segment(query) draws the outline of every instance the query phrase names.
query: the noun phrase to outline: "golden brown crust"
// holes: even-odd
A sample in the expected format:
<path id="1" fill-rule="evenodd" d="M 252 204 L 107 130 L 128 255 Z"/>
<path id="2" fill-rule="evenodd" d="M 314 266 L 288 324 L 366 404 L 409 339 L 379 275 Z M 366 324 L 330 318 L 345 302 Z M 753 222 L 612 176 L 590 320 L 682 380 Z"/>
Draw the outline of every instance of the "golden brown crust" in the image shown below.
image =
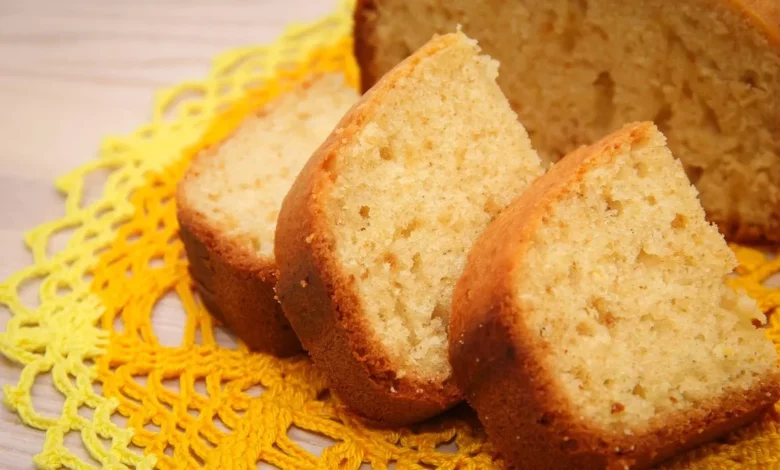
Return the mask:
<path id="1" fill-rule="evenodd" d="M 354 55 L 359 65 L 360 75 L 360 84 L 361 90 L 364 94 L 380 77 L 376 77 L 376 72 L 373 63 L 376 52 L 372 34 L 375 28 L 375 24 L 377 16 L 376 5 L 375 0 L 358 0 L 354 13 Z"/>
<path id="2" fill-rule="evenodd" d="M 177 216 L 180 226 L 180 234 L 189 262 L 189 271 L 204 304 L 213 315 L 228 325 L 250 349 L 285 357 L 302 352 L 301 346 L 275 298 L 274 289 L 278 272 L 272 259 L 264 259 L 251 254 L 222 234 L 219 228 L 210 226 L 206 217 L 190 206 L 180 190 L 177 194 Z"/>
<path id="3" fill-rule="evenodd" d="M 731 4 L 735 7 L 753 23 L 759 27 L 766 35 L 770 43 L 780 51 L 780 4 L 775 0 L 730 0 Z"/>
<path id="4" fill-rule="evenodd" d="M 780 243 L 780 205 L 776 209 L 776 214 L 767 227 L 730 220 L 725 221 L 717 220 L 707 217 L 711 222 L 717 226 L 720 232 L 727 240 L 736 242 L 754 244 L 764 244 L 762 243 L 775 244 Z"/>
<path id="5" fill-rule="evenodd" d="M 780 394 L 779 377 L 770 377 L 747 392 L 736 394 L 663 422 L 651 422 L 647 431 L 641 435 L 614 435 L 602 433 L 573 413 L 562 394 L 560 386 L 542 363 L 549 353 L 550 346 L 544 343 L 521 322 L 515 321 L 522 314 L 512 298 L 512 273 L 515 265 L 528 249 L 532 234 L 555 202 L 564 196 L 571 184 L 622 146 L 646 140 L 650 123 L 630 124 L 589 147 L 583 147 L 564 158 L 545 175 L 536 180 L 528 190 L 491 224 L 472 249 L 463 275 L 456 286 L 450 326 L 450 357 L 454 376 L 469 402 L 477 411 L 490 437 L 508 461 L 522 468 L 644 468 L 753 420 L 772 406 Z"/>
<path id="6" fill-rule="evenodd" d="M 280 271 L 277 292 L 284 311 L 301 341 L 318 367 L 326 373 L 336 394 L 354 411 L 376 424 L 387 425 L 400 425 L 422 420 L 449 408 L 461 400 L 461 396 L 451 379 L 438 383 L 430 383 L 410 377 L 398 378 L 380 343 L 364 320 L 352 279 L 345 275 L 334 256 L 334 241 L 324 210 L 324 200 L 337 174 L 334 168 L 336 156 L 342 143 L 353 138 L 399 79 L 409 75 L 419 61 L 446 47 L 456 39 L 452 36 L 444 36 L 429 43 L 382 78 L 345 116 L 332 133 L 307 163 L 283 202 L 277 223 L 275 242 L 275 255 Z"/>

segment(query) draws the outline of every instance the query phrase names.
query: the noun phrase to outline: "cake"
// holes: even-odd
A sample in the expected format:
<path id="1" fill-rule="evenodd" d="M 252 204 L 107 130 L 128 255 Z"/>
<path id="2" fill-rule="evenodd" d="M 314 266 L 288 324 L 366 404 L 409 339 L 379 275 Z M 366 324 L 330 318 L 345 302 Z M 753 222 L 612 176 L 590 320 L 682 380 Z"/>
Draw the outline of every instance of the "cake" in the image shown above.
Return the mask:
<path id="1" fill-rule="evenodd" d="M 704 212 L 682 166 L 665 145 L 665 138 L 651 122 L 630 124 L 590 146 L 576 150 L 556 164 L 492 222 L 473 247 L 453 297 L 448 349 L 455 379 L 503 456 L 519 468 L 589 468 L 640 469 L 722 434 L 757 417 L 780 397 L 780 377 L 775 349 L 761 327 L 767 320 L 752 299 L 729 288 L 725 282 L 737 261 L 716 228 L 705 220 Z"/>
<path id="2" fill-rule="evenodd" d="M 246 118 L 227 139 L 201 152 L 194 158 L 177 190 L 177 215 L 192 277 L 203 302 L 210 312 L 223 321 L 252 349 L 288 357 L 302 350 L 272 291 L 278 278 L 273 249 L 276 220 L 283 199 L 300 169 L 356 99 L 356 92 L 345 85 L 341 75 L 326 74 L 310 78 Z"/>
<path id="3" fill-rule="evenodd" d="M 365 90 L 435 33 L 450 32 L 460 24 L 466 34 L 479 40 L 484 51 L 502 63 L 499 84 L 524 124 L 539 155 L 555 160 L 581 145 L 589 144 L 628 122 L 652 120 L 666 136 L 671 149 L 682 161 L 690 180 L 697 186 L 706 214 L 730 240 L 780 242 L 780 2 L 767 0 L 650 0 L 639 2 L 613 0 L 489 1 L 453 0 L 449 2 L 388 0 L 360 0 L 355 15 L 355 49 Z"/>
<path id="4" fill-rule="evenodd" d="M 480 53 L 476 42 L 457 32 L 434 38 L 388 73 L 347 114 L 305 166 L 282 205 L 276 229 L 275 256 L 279 267 L 278 296 L 290 323 L 317 366 L 325 372 L 337 397 L 357 414 L 376 424 L 397 425 L 418 421 L 441 412 L 463 399 L 452 382 L 447 353 L 447 338 L 452 292 L 473 242 L 488 223 L 543 170 L 524 129 L 495 82 L 499 64 Z"/>

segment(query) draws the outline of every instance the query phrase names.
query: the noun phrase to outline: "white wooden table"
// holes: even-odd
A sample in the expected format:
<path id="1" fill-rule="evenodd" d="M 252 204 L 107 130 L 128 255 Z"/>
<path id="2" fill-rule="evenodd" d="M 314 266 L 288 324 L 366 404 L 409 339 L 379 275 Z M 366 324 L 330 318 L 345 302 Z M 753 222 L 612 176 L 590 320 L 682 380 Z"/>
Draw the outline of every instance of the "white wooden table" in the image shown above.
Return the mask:
<path id="1" fill-rule="evenodd" d="M 0 248 L 0 280 L 32 262 L 22 242 L 23 233 L 39 224 L 64 215 L 63 201 L 52 185 L 53 178 L 96 156 L 99 140 L 103 135 L 128 133 L 149 119 L 155 90 L 186 80 L 205 77 L 212 57 L 225 50 L 244 45 L 271 42 L 290 21 L 311 21 L 334 9 L 337 0 L 0 0 Z M 41 451 L 44 433 L 24 427 L 16 415 L 0 404 L 0 469 L 33 469 L 32 456 Z M 38 381 L 33 391 L 35 407 L 48 415 L 56 413 L 63 401 L 50 382 Z M 0 384 L 16 383 L 20 368 L 4 358 L 0 359 Z M 162 331 L 181 338 L 181 313 L 174 312 L 166 318 L 162 315 Z M 0 307 L 0 332 L 10 314 Z"/>

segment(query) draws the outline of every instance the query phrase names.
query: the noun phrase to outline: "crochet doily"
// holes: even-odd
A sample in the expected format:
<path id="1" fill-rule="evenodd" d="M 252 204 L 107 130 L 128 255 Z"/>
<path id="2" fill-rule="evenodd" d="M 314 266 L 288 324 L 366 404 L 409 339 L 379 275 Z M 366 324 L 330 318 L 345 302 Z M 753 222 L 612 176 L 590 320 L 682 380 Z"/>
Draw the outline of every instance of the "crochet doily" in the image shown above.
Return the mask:
<path id="1" fill-rule="evenodd" d="M 194 152 L 225 137 L 246 116 L 312 72 L 343 72 L 348 86 L 357 86 L 357 69 L 351 54 L 351 13 L 354 0 L 344 0 L 335 13 L 312 24 L 291 26 L 273 45 L 235 49 L 218 57 L 209 76 L 201 82 L 187 82 L 159 93 L 150 122 L 129 136 L 105 138 L 98 158 L 55 182 L 65 196 L 66 216 L 33 229 L 25 239 L 35 262 L 0 284 L 0 300 L 13 314 L 0 338 L 0 352 L 23 367 L 16 384 L 3 387 L 4 400 L 25 425 L 45 431 L 45 444 L 33 461 L 41 468 L 140 468 L 212 468 L 355 469 L 366 463 L 376 468 L 443 469 L 477 469 L 502 467 L 474 416 L 463 407 L 419 426 L 382 431 L 363 426 L 328 393 L 326 380 L 304 356 L 285 359 L 249 352 L 242 344 L 235 348 L 220 346 L 215 338 L 215 323 L 195 297 L 178 233 L 173 197 L 175 187 Z M 670 462 L 669 468 L 767 468 L 780 465 L 780 415 L 772 413 L 761 421 Z M 780 269 L 780 259 L 747 247 L 733 246 L 741 264 L 732 284 L 747 291 L 768 314 L 780 305 L 780 289 L 761 285 Z M 163 297 L 176 299 L 186 316 L 182 341 L 177 345 L 161 344 L 152 326 L 153 310 Z M 47 373 L 65 400 L 57 416 L 40 413 L 30 395 L 35 381 Z M 100 200 L 83 204 L 86 177 L 101 170 L 109 173 Z M 325 451 L 316 456 L 297 443 L 306 432 L 320 442 Z M 88 461 L 66 445 L 66 436 L 77 435 L 92 458 Z M 26 285 L 38 282 L 39 302 L 27 304 L 19 293 Z M 48 249 L 55 235 L 71 232 L 66 248 L 53 253 Z M 767 333 L 780 344 L 780 318 L 771 315 Z M 126 417 L 125 427 L 111 421 L 116 414 Z"/>

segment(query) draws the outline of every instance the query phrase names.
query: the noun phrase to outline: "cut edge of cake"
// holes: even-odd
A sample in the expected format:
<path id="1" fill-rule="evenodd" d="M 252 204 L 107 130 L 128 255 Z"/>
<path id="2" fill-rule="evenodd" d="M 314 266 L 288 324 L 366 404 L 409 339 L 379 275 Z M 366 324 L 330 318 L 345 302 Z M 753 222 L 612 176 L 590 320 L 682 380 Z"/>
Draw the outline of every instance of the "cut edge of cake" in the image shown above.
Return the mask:
<path id="1" fill-rule="evenodd" d="M 292 126 L 312 112 L 323 113 L 320 109 L 307 110 L 310 106 L 335 105 L 347 106 L 354 101 L 354 92 L 345 85 L 342 76 L 335 74 L 315 74 L 297 82 L 287 84 L 283 93 L 243 119 L 240 124 L 220 141 L 198 152 L 191 161 L 176 190 L 177 216 L 180 227 L 180 235 L 188 260 L 191 277 L 201 300 L 211 314 L 229 327 L 250 349 L 284 357 L 302 353 L 302 347 L 279 305 L 274 290 L 279 273 L 272 253 L 273 233 L 261 241 L 262 233 L 251 233 L 247 224 L 270 223 L 266 219 L 279 209 L 268 206 L 261 209 L 262 221 L 250 222 L 250 207 L 236 207 L 242 203 L 246 192 L 256 192 L 259 200 L 265 191 L 278 191 L 277 180 L 266 180 L 267 175 L 256 174 L 250 169 L 241 173 L 247 181 L 231 181 L 231 165 L 250 165 L 254 163 L 252 152 L 264 152 L 263 146 L 248 149 L 247 134 L 259 128 L 267 133 L 293 119 Z M 282 149 L 274 148 L 266 151 L 283 159 L 264 162 L 267 168 L 287 171 L 292 178 L 298 171 L 291 156 L 286 158 Z M 230 122 L 241 109 L 230 109 L 214 124 L 221 127 L 225 121 Z M 245 185 L 251 183 L 251 188 L 233 188 L 236 194 L 230 194 L 231 202 L 222 190 L 225 184 Z M 307 128 L 310 134 L 316 133 L 313 127 L 325 124 L 312 121 Z M 330 97 L 324 98 L 311 93 L 329 93 Z M 332 126 L 339 117 L 334 107 Z M 331 93 L 343 88 L 344 94 Z M 322 114 L 318 119 L 326 119 L 328 115 Z M 311 143 L 313 151 L 319 142 Z M 349 99 L 347 103 L 336 102 Z M 218 152 L 241 152 L 236 154 Z"/>
<path id="2" fill-rule="evenodd" d="M 365 317 L 355 285 L 336 258 L 334 234 L 330 227 L 326 210 L 329 189 L 340 176 L 336 154 L 361 131 L 362 127 L 375 115 L 384 98 L 401 81 L 412 74 L 419 63 L 462 41 L 470 48 L 476 48 L 475 42 L 458 33 L 435 38 L 385 76 L 344 118 L 334 132 L 309 161 L 286 198 L 279 219 L 276 235 L 275 253 L 281 271 L 277 291 L 284 310 L 305 347 L 321 370 L 326 372 L 336 393 L 351 409 L 370 421 L 383 425 L 407 424 L 433 416 L 463 399 L 449 376 L 443 381 L 427 381 L 410 374 L 401 376 Z M 513 117 L 512 125 L 520 126 Z M 507 115 L 512 112 L 506 103 Z M 443 350 L 446 357 L 446 337 Z M 495 85 L 496 96 L 501 93 Z"/>
<path id="3" fill-rule="evenodd" d="M 469 262 L 456 288 L 450 328 L 450 356 L 456 380 L 469 402 L 477 411 L 490 437 L 510 463 L 532 467 L 559 468 L 645 468 L 752 421 L 771 408 L 780 396 L 780 370 L 767 363 L 766 376 L 759 378 L 746 392 L 733 391 L 727 396 L 714 394 L 712 400 L 692 409 L 671 415 L 661 422 L 650 419 L 647 428 L 637 434 L 628 429 L 619 433 L 580 415 L 562 388 L 560 379 L 551 372 L 552 345 L 545 345 L 526 327 L 518 327 L 516 318 L 523 313 L 517 303 L 516 274 L 519 257 L 528 250 L 538 226 L 564 191 L 562 187 L 589 171 L 600 153 L 645 140 L 650 132 L 657 132 L 652 122 L 628 125 L 589 147 L 583 147 L 570 154 L 541 177 L 486 230 L 469 255 Z"/>
<path id="4" fill-rule="evenodd" d="M 705 206 L 708 210 L 708 218 L 717 224 L 728 240 L 738 242 L 775 244 L 780 242 L 780 204 L 771 204 L 780 198 L 776 177 L 774 185 L 765 189 L 774 196 L 764 197 L 762 206 L 728 205 L 717 199 L 719 188 L 717 183 L 705 185 L 707 192 Z M 414 45 L 408 45 L 400 34 L 395 34 L 392 41 L 383 41 L 379 38 L 378 29 L 383 23 L 393 20 L 383 17 L 382 12 L 397 4 L 402 4 L 402 0 L 358 0 L 353 15 L 354 54 L 359 65 L 362 91 L 367 90 L 380 79 L 387 66 L 379 66 L 381 55 L 388 50 L 407 55 L 413 51 Z M 734 14 L 745 27 L 753 28 L 765 39 L 770 49 L 780 56 L 780 4 L 770 0 L 722 0 L 716 7 Z M 635 115 L 627 120 L 650 119 L 660 122 L 669 120 L 669 107 L 666 103 L 655 117 L 648 115 Z M 465 25 L 466 32 L 480 40 L 478 33 L 469 31 L 467 15 L 450 11 L 446 14 L 452 16 L 456 21 Z M 568 32 L 571 27 L 565 27 L 563 20 L 567 14 L 564 10 L 559 19 L 552 22 L 550 28 L 555 31 L 561 30 Z M 694 155 L 689 168 L 691 175 L 700 175 L 702 169 L 698 162 L 702 155 Z M 604 80 L 607 86 L 598 90 L 614 94 L 614 81 Z M 763 180 L 772 173 L 765 170 L 767 164 L 761 163 L 762 169 L 757 176 Z M 489 50 L 492 55 L 511 68 L 511 61 Z M 739 181 L 745 169 L 732 170 L 735 179 Z M 538 129 L 528 123 L 529 130 L 541 135 L 543 126 Z M 428 5 L 427 9 L 435 16 L 439 13 L 436 6 Z M 776 158 L 780 153 L 780 148 L 775 137 L 774 153 Z M 684 2 L 685 11 L 696 11 L 698 5 L 686 6 Z M 768 122 L 777 121 L 779 113 L 764 120 Z M 717 115 L 708 122 L 715 122 L 714 126 L 720 126 Z M 594 139 L 579 139 L 579 144 L 592 142 Z M 534 138 L 535 144 L 543 152 L 542 144 Z M 521 98 L 517 106 L 529 106 Z M 602 84 L 602 73 L 594 84 Z M 751 78 L 746 78 L 745 83 L 751 87 Z M 769 133 L 778 136 L 777 127 Z M 672 40 L 680 41 L 678 35 L 674 34 Z M 684 141 L 688 134 L 677 140 Z M 542 154 L 543 158 L 556 158 Z M 574 147 L 569 145 L 568 150 L 573 151 Z M 742 158 L 752 154 L 748 151 Z M 702 101 L 708 100 L 705 93 Z M 517 99 L 509 94 L 510 100 Z M 762 214 L 757 220 L 756 213 Z M 516 108 L 522 119 L 522 113 Z"/>

